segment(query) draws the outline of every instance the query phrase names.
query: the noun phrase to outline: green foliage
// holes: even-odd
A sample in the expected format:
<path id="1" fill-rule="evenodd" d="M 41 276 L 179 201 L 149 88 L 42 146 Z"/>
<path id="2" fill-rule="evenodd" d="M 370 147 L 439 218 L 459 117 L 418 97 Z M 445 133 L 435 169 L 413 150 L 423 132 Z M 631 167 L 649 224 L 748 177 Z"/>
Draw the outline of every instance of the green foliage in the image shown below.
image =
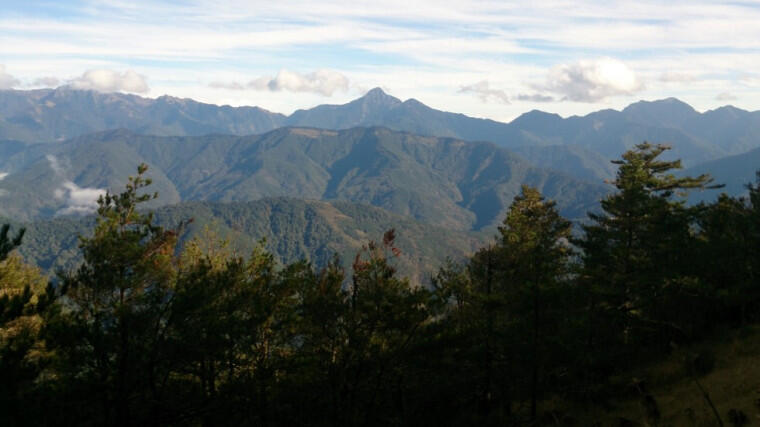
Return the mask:
<path id="1" fill-rule="evenodd" d="M 455 267 L 442 270 L 437 279 L 438 291 L 452 301 L 448 315 L 453 333 L 451 345 L 461 352 L 462 359 L 476 362 L 466 370 L 473 381 L 465 383 L 475 401 L 483 422 L 502 422 L 512 419 L 512 401 L 530 400 L 530 418 L 537 417 L 537 406 L 542 394 L 560 385 L 551 376 L 561 369 L 562 333 L 565 311 L 563 300 L 569 293 L 570 257 L 572 253 L 567 240 L 570 236 L 571 224 L 557 213 L 554 202 L 546 202 L 536 189 L 525 186 L 514 200 L 499 232 L 497 243 L 477 252 L 463 269 Z"/>
<path id="2" fill-rule="evenodd" d="M 59 405 L 84 405 L 88 402 L 98 408 L 91 422 L 114 425 L 132 425 L 139 420 L 146 420 L 155 414 L 167 369 L 164 351 L 169 317 L 168 309 L 173 299 L 174 255 L 177 238 L 177 230 L 166 230 L 153 224 L 151 214 L 144 214 L 137 210 L 138 205 L 156 196 L 138 193 L 151 182 L 143 177 L 148 166 L 139 165 L 137 176 L 129 178 L 125 191 L 120 194 L 107 193 L 98 200 L 98 220 L 92 237 L 81 238 L 82 264 L 77 270 L 61 277 L 61 287 L 65 293 L 66 304 L 49 313 L 48 343 L 59 357 L 57 374 L 71 393 Z M 94 392 L 98 398 L 92 401 Z"/>
<path id="3" fill-rule="evenodd" d="M 0 424 L 13 425 L 25 418 L 25 412 L 32 408 L 25 408 L 23 404 L 32 390 L 39 371 L 47 364 L 48 357 L 40 341 L 39 335 L 42 322 L 39 313 L 45 310 L 51 300 L 45 290 L 45 280 L 37 268 L 25 264 L 21 258 L 12 251 L 22 243 L 24 228 L 20 229 L 13 238 L 9 238 L 10 225 L 4 225 L 0 230 L 0 375 L 3 379 L 0 385 Z"/>
<path id="4" fill-rule="evenodd" d="M 512 202 L 493 242 L 459 263 L 450 261 L 439 270 L 431 287 L 420 286 L 402 275 L 405 245 L 440 252 L 447 248 L 424 233 L 448 235 L 440 229 L 399 221 L 419 233 L 406 241 L 391 228 L 380 241 L 362 244 L 348 267 L 330 246 L 321 250 L 334 254 L 318 264 L 303 260 L 280 263 L 267 240 L 260 240 L 241 251 L 235 241 L 279 233 L 285 237 L 274 245 L 294 258 L 313 250 L 314 241 L 360 241 L 386 222 L 400 219 L 377 209 L 340 202 L 299 202 L 277 199 L 255 204 L 190 204 L 182 209 L 149 212 L 139 207 L 157 196 L 144 193 L 150 181 L 142 164 L 121 193 L 101 196 L 92 231 L 80 239 L 81 263 L 76 269 L 61 272 L 46 289 L 41 274 L 9 251 L 22 242 L 1 228 L 0 297 L 0 421 L 9 425 L 331 425 L 564 425 L 618 398 L 637 398 L 636 412 L 651 424 L 665 421 L 670 408 L 639 376 L 650 362 L 721 331 L 758 322 L 757 272 L 760 268 L 760 177 L 745 199 L 722 196 L 715 204 L 687 207 L 676 195 L 683 190 L 710 186 L 709 177 L 679 178 L 669 173 L 679 163 L 659 160 L 666 147 L 643 143 L 623 156 L 615 183 L 617 192 L 602 200 L 603 213 L 592 214 L 581 235 L 571 239 L 571 223 L 535 188 L 524 186 Z M 695 384 L 717 420 L 725 412 L 721 394 L 709 393 L 710 380 L 722 367 L 708 350 L 681 357 L 669 376 Z M 334 225 L 348 218 L 352 225 L 344 228 Z M 738 410 L 729 419 L 742 424 Z"/>
<path id="5" fill-rule="evenodd" d="M 326 266 L 336 252 L 344 261 L 344 267 L 350 268 L 353 257 L 370 236 L 381 236 L 386 229 L 395 228 L 398 232 L 397 245 L 404 253 L 396 259 L 399 273 L 409 277 L 413 283 L 428 283 L 431 274 L 448 258 L 462 260 L 486 240 L 486 234 L 453 230 L 422 223 L 372 206 L 338 201 L 325 202 L 290 199 L 264 199 L 251 202 L 223 203 L 201 202 L 185 203 L 153 210 L 155 223 L 167 227 L 191 218 L 193 222 L 184 227 L 185 233 L 179 236 L 181 246 L 197 240 L 202 245 L 205 238 L 226 240 L 229 254 L 246 254 L 253 250 L 257 242 L 264 238 L 266 249 L 272 252 L 278 264 L 284 265 L 305 259 L 320 268 Z M 26 260 L 49 272 L 55 272 L 58 268 L 73 269 L 82 261 L 77 236 L 92 236 L 95 221 L 93 217 L 79 218 L 59 218 L 25 224 L 27 228 L 24 244 L 19 250 Z M 207 236 L 206 229 L 218 237 Z"/>
<path id="6" fill-rule="evenodd" d="M 732 198 L 722 194 L 714 203 L 702 206 L 702 211 L 698 221 L 698 240 L 702 256 L 697 265 L 700 277 L 704 278 L 724 306 L 708 311 L 713 317 L 728 312 L 737 324 L 744 324 L 750 321 L 757 321 L 760 307 L 760 289 L 757 284 L 760 267 L 760 198 L 760 174 L 756 185 L 747 185 L 748 197 Z"/>
<path id="7" fill-rule="evenodd" d="M 179 230 L 167 230 L 154 224 L 154 216 L 138 209 L 139 204 L 156 197 L 140 193 L 151 181 L 143 177 L 147 168 L 143 164 L 120 195 L 107 194 L 99 200 L 98 218 L 92 236 L 81 238 L 83 262 L 77 270 L 60 276 L 58 303 L 47 310 L 42 334 L 46 347 L 56 355 L 37 388 L 56 423 L 127 425 L 177 423 L 192 419 L 202 423 L 235 425 L 309 423 L 325 403 L 330 405 L 323 422 L 327 425 L 353 425 L 395 416 L 384 411 L 396 403 L 397 386 L 408 381 L 407 358 L 424 325 L 430 318 L 426 307 L 430 293 L 424 288 L 411 286 L 407 280 L 397 278 L 391 259 L 400 256 L 393 230 L 385 234 L 382 244 L 369 243 L 354 262 L 350 285 L 336 259 L 320 270 L 300 261 L 277 270 L 274 256 L 258 246 L 246 260 L 224 250 L 224 243 L 193 240 L 181 254 L 177 250 Z M 308 400 L 319 389 L 321 398 Z"/>
<path id="8" fill-rule="evenodd" d="M 680 313 L 682 298 L 699 293 L 700 281 L 694 276 L 692 265 L 695 255 L 692 251 L 695 245 L 692 226 L 698 210 L 685 207 L 683 200 L 674 199 L 675 195 L 694 188 L 708 188 L 711 181 L 709 176 L 676 178 L 670 171 L 680 167 L 680 161 L 664 161 L 657 159 L 669 147 L 644 143 L 623 155 L 614 185 L 618 192 L 602 200 L 603 214 L 590 214 L 591 223 L 583 226 L 584 236 L 575 241 L 583 251 L 583 280 L 590 289 L 590 299 L 600 326 L 613 328 L 601 334 L 617 334 L 618 339 L 636 346 L 636 339 L 660 341 L 660 345 L 666 345 L 673 339 L 688 338 L 692 331 L 683 329 L 693 318 L 681 324 Z"/>

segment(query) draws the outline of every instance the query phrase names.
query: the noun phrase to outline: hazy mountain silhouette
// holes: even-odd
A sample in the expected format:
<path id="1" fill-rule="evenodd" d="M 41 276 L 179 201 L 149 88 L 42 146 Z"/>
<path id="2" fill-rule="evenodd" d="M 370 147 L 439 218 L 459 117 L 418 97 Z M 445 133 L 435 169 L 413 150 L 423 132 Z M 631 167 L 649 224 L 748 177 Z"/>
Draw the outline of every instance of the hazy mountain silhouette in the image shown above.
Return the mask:
<path id="1" fill-rule="evenodd" d="M 434 109 L 414 99 L 402 101 L 377 88 L 344 105 L 324 105 L 297 111 L 288 117 L 256 107 L 219 106 L 165 96 L 155 99 L 116 93 L 107 94 L 61 87 L 57 89 L 25 91 L 10 90 L 0 91 L 0 140 L 14 140 L 28 142 L 54 142 L 93 132 L 123 127 L 141 134 L 184 136 L 215 134 L 247 135 L 264 133 L 283 126 L 311 127 L 325 129 L 345 129 L 376 126 L 428 136 L 449 137 L 470 141 L 488 141 L 523 154 L 538 167 L 556 169 L 582 179 L 599 181 L 609 178 L 610 168 L 608 162 L 636 144 L 645 141 L 671 144 L 674 148 L 667 156 L 682 159 L 687 167 L 760 147 L 760 112 L 750 112 L 729 106 L 701 113 L 675 98 L 635 102 L 621 111 L 603 110 L 583 116 L 562 117 L 536 110 L 523 114 L 508 124 Z M 556 161 L 569 155 L 571 161 Z"/>

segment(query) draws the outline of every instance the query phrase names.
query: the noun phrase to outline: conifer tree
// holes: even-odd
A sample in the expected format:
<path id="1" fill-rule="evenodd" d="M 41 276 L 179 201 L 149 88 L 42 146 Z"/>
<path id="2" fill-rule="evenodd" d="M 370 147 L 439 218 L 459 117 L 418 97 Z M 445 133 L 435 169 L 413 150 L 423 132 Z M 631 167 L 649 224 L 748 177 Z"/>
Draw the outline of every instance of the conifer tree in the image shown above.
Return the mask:
<path id="1" fill-rule="evenodd" d="M 620 166 L 613 183 L 617 191 L 601 201 L 602 213 L 589 213 L 591 222 L 583 226 L 584 236 L 574 242 L 581 248 L 584 267 L 581 280 L 590 292 L 591 316 L 590 350 L 599 354 L 604 350 L 593 343 L 605 329 L 606 340 L 615 338 L 630 343 L 636 326 L 663 334 L 660 341 L 666 345 L 670 336 L 683 333 L 681 327 L 667 318 L 669 305 L 663 297 L 668 294 L 678 294 L 679 290 L 688 285 L 689 267 L 694 254 L 689 252 L 693 245 L 692 225 L 697 211 L 686 206 L 683 197 L 688 190 L 714 188 L 708 175 L 693 177 L 677 177 L 671 172 L 681 167 L 680 161 L 661 161 L 660 157 L 670 147 L 645 142 L 624 153 L 621 160 L 612 162 Z"/>
<path id="2" fill-rule="evenodd" d="M 482 249 L 469 259 L 464 270 L 453 267 L 442 269 L 436 280 L 436 287 L 454 302 L 447 316 L 453 321 L 451 326 L 459 331 L 459 343 L 463 348 L 459 354 L 472 371 L 468 375 L 477 381 L 475 394 L 482 422 L 503 422 L 513 417 L 510 401 L 526 399 L 530 402 L 530 417 L 535 419 L 546 381 L 542 375 L 558 363 L 552 354 L 561 354 L 557 347 L 562 323 L 562 296 L 569 278 L 571 250 L 568 240 L 571 230 L 571 223 L 560 216 L 554 202 L 545 200 L 536 189 L 523 185 L 522 191 L 512 203 L 494 244 Z"/>
<path id="3" fill-rule="evenodd" d="M 39 314 L 48 304 L 49 298 L 45 291 L 46 280 L 37 268 L 26 264 L 13 250 L 21 245 L 24 229 L 20 229 L 13 238 L 9 236 L 10 226 L 6 224 L 0 228 L 0 379 L 0 425 L 21 425 L 34 424 L 40 414 L 33 410 L 31 404 L 35 401 L 29 397 L 35 392 L 35 381 L 47 361 L 47 355 L 43 345 L 39 339 L 39 333 L 42 326 L 42 320 Z"/>
<path id="4" fill-rule="evenodd" d="M 529 382 L 530 386 L 531 417 L 536 418 L 542 367 L 548 365 L 546 336 L 549 318 L 558 307 L 550 307 L 552 300 L 568 277 L 569 259 L 572 252 L 568 241 L 571 231 L 571 223 L 560 216 L 553 201 L 546 201 L 537 189 L 523 185 L 521 194 L 516 196 L 502 225 L 499 229 L 501 240 L 499 247 L 501 279 L 520 290 L 527 303 L 527 307 L 521 307 L 520 314 L 527 317 L 531 335 L 529 339 L 531 374 Z M 552 335 L 558 333 L 555 326 Z"/>
<path id="5" fill-rule="evenodd" d="M 760 307 L 760 287 L 757 282 L 760 269 L 760 171 L 756 183 L 747 185 L 748 195 L 741 197 L 733 197 L 723 194 L 713 203 L 703 206 L 698 219 L 700 257 L 694 266 L 709 284 L 713 303 L 718 302 L 704 311 L 720 317 L 710 320 L 721 321 L 728 320 L 742 324 L 758 318 L 756 313 Z M 723 313 L 715 311 L 722 308 Z"/>
<path id="6" fill-rule="evenodd" d="M 107 193 L 98 199 L 97 224 L 92 237 L 81 238 L 80 246 L 84 260 L 77 271 L 62 276 L 62 287 L 67 289 L 67 307 L 61 310 L 50 329 L 61 358 L 62 376 L 67 379 L 71 397 L 84 399 L 91 408 L 85 412 L 91 414 L 95 423 L 126 426 L 159 419 L 162 387 L 169 369 L 164 351 L 173 295 L 174 259 L 177 236 L 177 230 L 166 230 L 154 224 L 152 214 L 145 214 L 138 210 L 140 203 L 156 198 L 157 194 L 140 194 L 152 181 L 144 177 L 147 165 L 138 166 L 137 175 L 129 178 L 125 191 L 120 194 Z"/>

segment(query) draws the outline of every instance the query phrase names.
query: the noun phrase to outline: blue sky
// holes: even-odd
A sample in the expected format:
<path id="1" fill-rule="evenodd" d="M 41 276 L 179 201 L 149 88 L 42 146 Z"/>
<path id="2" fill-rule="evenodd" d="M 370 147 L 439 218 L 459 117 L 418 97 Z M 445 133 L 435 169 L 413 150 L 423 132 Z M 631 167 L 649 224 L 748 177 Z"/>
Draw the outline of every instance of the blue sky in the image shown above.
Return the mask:
<path id="1" fill-rule="evenodd" d="M 151 97 L 167 94 L 219 104 L 254 105 L 285 113 L 319 104 L 346 102 L 377 86 L 402 99 L 416 98 L 435 108 L 507 121 L 533 108 L 569 116 L 606 108 L 621 108 L 634 101 L 678 97 L 702 111 L 730 103 L 752 111 L 760 107 L 760 12 L 759 2 L 682 1 L 520 1 L 330 0 L 315 2 L 279 1 L 148 1 L 142 0 L 64 1 L 0 0 L 0 88 L 32 89 L 66 84 L 104 91 L 124 91 Z"/>

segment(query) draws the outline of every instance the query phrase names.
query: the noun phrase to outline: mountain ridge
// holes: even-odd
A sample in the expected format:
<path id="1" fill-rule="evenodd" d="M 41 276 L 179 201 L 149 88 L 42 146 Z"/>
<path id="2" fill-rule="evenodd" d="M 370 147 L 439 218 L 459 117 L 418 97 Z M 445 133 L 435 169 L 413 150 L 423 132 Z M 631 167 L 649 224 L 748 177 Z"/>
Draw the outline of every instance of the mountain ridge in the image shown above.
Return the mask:
<path id="1" fill-rule="evenodd" d="M 705 161 L 751 149 L 760 143 L 749 143 L 744 139 L 726 144 L 718 144 L 723 135 L 714 133 L 703 136 L 692 129 L 726 129 L 726 125 L 716 125 L 715 120 L 733 120 L 732 126 L 739 124 L 753 136 L 760 131 L 760 111 L 752 112 L 729 106 L 700 113 L 676 98 L 636 102 L 619 111 L 606 109 L 580 116 L 563 117 L 538 110 L 527 112 L 508 123 L 434 109 L 415 99 L 401 100 L 386 93 L 380 88 L 374 88 L 364 95 L 345 104 L 325 104 L 306 109 L 300 109 L 288 116 L 254 106 L 215 105 L 166 95 L 153 99 L 129 94 L 97 92 L 64 87 L 54 89 L 41 89 L 29 91 L 9 90 L 0 91 L 0 139 L 30 142 L 53 142 L 96 131 L 124 127 L 139 133 L 169 136 L 195 136 L 209 134 L 259 134 L 284 126 L 316 127 L 327 129 L 345 129 L 360 126 L 380 126 L 426 135 L 492 142 L 505 147 L 568 144 L 584 146 L 608 157 L 615 157 L 636 141 L 646 137 L 670 136 L 675 146 L 689 146 L 678 155 L 688 163 Z M 724 114 L 728 107 L 733 115 Z M 614 133 L 604 131 L 613 127 Z"/>
<path id="2" fill-rule="evenodd" d="M 29 91 L 0 91 L 0 139 L 27 142 L 61 142 L 84 134 L 116 128 L 124 128 L 142 134 L 168 136 L 233 135 L 260 135 L 280 127 L 305 127 L 342 130 L 357 127 L 383 127 L 425 136 L 457 138 L 466 141 L 487 141 L 527 156 L 537 167 L 556 170 L 579 179 L 600 182 L 611 178 L 610 160 L 619 158 L 623 152 L 644 141 L 669 144 L 674 148 L 664 156 L 669 159 L 680 158 L 687 167 L 760 148 L 760 111 L 749 112 L 729 105 L 700 113 L 676 98 L 635 102 L 621 110 L 604 109 L 581 116 L 564 117 L 538 110 L 527 112 L 507 123 L 434 109 L 415 99 L 400 100 L 377 88 L 345 104 L 324 105 L 298 110 L 288 116 L 255 107 L 234 107 L 201 103 L 188 98 L 165 96 L 154 99 L 119 93 L 106 94 L 63 87 Z M 572 156 L 568 162 L 557 161 L 563 154 Z"/>
<path id="3" fill-rule="evenodd" d="M 0 160 L 0 170 L 9 171 L 0 186 L 17 204 L 0 207 L 0 215 L 24 219 L 52 216 L 66 207 L 66 201 L 53 196 L 65 180 L 83 189 L 121 188 L 138 163 L 149 164 L 155 188 L 163 197 L 162 203 L 171 204 L 189 200 L 240 201 L 282 196 L 311 199 L 336 199 L 375 205 L 396 213 L 453 229 L 480 229 L 498 222 L 522 184 L 530 184 L 542 189 L 548 197 L 557 199 L 561 210 L 572 219 L 584 216 L 608 190 L 606 186 L 586 182 L 558 172 L 536 168 L 519 156 L 488 142 L 469 142 L 451 138 L 429 137 L 375 127 L 335 131 L 310 128 L 280 128 L 258 136 L 217 135 L 197 137 L 166 137 L 139 135 L 127 130 L 110 131 L 82 136 L 59 144 L 31 144 L 22 151 Z M 54 157 L 66 174 L 57 173 L 50 163 Z"/>

